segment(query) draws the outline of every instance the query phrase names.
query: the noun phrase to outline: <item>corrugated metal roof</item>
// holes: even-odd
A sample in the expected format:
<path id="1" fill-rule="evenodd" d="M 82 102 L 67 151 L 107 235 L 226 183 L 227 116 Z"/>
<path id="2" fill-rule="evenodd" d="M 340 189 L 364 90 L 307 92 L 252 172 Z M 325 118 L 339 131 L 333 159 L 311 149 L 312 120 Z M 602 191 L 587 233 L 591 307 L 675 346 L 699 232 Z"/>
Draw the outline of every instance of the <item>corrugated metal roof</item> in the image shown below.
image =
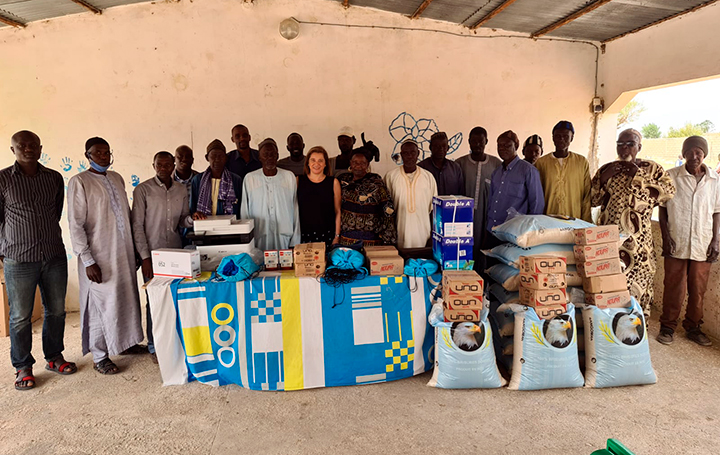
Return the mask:
<path id="1" fill-rule="evenodd" d="M 604 41 L 702 5 L 714 3 L 719 0 L 610 0 L 511 0 L 432 0 L 420 16 L 471 27 L 498 7 L 511 2 L 504 10 L 480 26 L 523 33 L 533 34 L 599 1 L 604 4 L 550 32 L 548 36 L 583 40 Z M 72 14 L 89 13 L 87 9 L 71 0 L 0 0 L 0 17 L 21 24 Z M 349 0 L 350 7 L 367 7 L 411 16 L 425 0 Z M 151 0 L 83 0 L 101 10 L 116 6 L 147 2 Z M 10 25 L 0 23 L 0 27 L 6 27 Z M 340 4 L 345 0 L 334 0 Z"/>

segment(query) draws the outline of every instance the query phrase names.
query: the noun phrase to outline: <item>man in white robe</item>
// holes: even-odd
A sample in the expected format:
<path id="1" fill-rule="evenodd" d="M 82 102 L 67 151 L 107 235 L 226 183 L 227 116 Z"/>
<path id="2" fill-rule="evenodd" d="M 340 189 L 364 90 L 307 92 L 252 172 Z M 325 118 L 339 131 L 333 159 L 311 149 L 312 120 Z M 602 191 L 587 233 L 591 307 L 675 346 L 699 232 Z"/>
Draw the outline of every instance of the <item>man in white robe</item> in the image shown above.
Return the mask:
<path id="1" fill-rule="evenodd" d="M 120 354 L 142 341 L 141 315 L 136 272 L 136 263 L 129 204 L 125 190 L 123 178 L 117 173 L 107 170 L 111 163 L 111 152 L 108 143 L 103 138 L 90 138 L 86 144 L 86 155 L 92 168 L 71 178 L 68 185 L 68 219 L 73 249 L 78 258 L 82 343 L 83 355 L 92 352 L 94 367 L 101 374 L 114 374 L 120 371 L 108 356 Z"/>
<path id="2" fill-rule="evenodd" d="M 436 180 L 431 173 L 417 166 L 419 151 L 417 144 L 413 141 L 407 141 L 402 144 L 400 154 L 403 161 L 403 165 L 387 173 L 385 177 L 385 183 L 392 197 L 396 209 L 397 219 L 398 248 L 417 248 L 426 246 L 431 234 L 431 222 L 432 200 L 438 193 Z"/>
<path id="3" fill-rule="evenodd" d="M 300 243 L 300 227 L 297 197 L 297 185 L 295 175 L 291 172 L 277 167 L 279 155 L 277 145 L 273 139 L 267 138 L 259 144 L 259 157 L 263 168 L 246 174 L 243 183 L 241 213 L 241 219 L 254 219 L 255 231 L 255 242 L 257 247 L 262 250 L 272 250 L 287 249 L 296 244 Z"/>

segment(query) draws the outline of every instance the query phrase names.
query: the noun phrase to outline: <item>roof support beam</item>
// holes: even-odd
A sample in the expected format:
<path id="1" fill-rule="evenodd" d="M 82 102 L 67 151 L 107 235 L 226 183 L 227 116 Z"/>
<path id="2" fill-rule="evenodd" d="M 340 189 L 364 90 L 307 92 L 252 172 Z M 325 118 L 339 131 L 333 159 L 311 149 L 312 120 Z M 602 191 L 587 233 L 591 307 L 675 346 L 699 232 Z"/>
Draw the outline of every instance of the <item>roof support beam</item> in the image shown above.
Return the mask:
<path id="1" fill-rule="evenodd" d="M 719 0 L 711 0 L 704 3 L 689 9 L 659 20 L 641 27 L 637 28 L 602 41 L 602 45 L 607 43 L 623 37 L 643 30 L 675 18 L 686 14 L 694 12 L 700 9 L 718 2 Z"/>
<path id="2" fill-rule="evenodd" d="M 410 17 L 411 19 L 415 19 L 419 17 L 424 11 L 432 2 L 434 0 L 424 0 L 420 6 L 417 9 Z"/>
<path id="3" fill-rule="evenodd" d="M 83 7 L 96 14 L 102 14 L 102 10 L 96 7 L 88 2 L 84 0 L 70 0 L 73 2 Z"/>
<path id="4" fill-rule="evenodd" d="M 6 17 L 1 15 L 0 16 L 0 22 L 12 26 L 20 28 L 23 28 L 27 25 L 23 23 Z"/>
<path id="5" fill-rule="evenodd" d="M 599 0 L 587 5 L 574 13 L 567 16 L 544 28 L 537 31 L 531 35 L 533 39 L 551 32 L 567 24 L 592 11 L 610 2 L 612 0 Z"/>
<path id="6" fill-rule="evenodd" d="M 474 30 L 478 28 L 500 13 L 512 4 L 518 0 L 505 0 L 503 2 L 481 19 L 470 27 L 471 30 Z"/>
<path id="7" fill-rule="evenodd" d="M 343 7 L 348 8 L 350 5 L 349 0 L 343 0 Z"/>

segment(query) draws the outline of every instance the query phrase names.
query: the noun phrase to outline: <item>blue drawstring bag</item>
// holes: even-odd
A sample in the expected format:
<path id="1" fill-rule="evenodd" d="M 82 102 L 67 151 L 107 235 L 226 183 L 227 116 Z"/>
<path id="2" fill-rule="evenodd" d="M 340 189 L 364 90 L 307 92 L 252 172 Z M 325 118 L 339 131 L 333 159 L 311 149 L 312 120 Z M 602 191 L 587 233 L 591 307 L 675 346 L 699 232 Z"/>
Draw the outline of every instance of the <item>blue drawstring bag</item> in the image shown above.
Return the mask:
<path id="1" fill-rule="evenodd" d="M 216 271 L 217 275 L 228 281 L 234 282 L 241 281 L 250 278 L 259 272 L 260 268 L 246 252 L 241 254 L 228 256 L 223 258 Z"/>
<path id="2" fill-rule="evenodd" d="M 437 262 L 427 259 L 409 259 L 406 264 L 404 268 L 404 274 L 408 276 L 413 276 L 418 277 L 429 276 L 438 272 L 439 268 Z"/>
<path id="3" fill-rule="evenodd" d="M 364 266 L 365 260 L 365 256 L 359 251 L 352 248 L 341 247 L 337 247 L 329 253 L 328 260 L 329 264 L 323 276 L 326 283 L 334 287 L 338 287 L 344 284 L 348 284 L 356 280 L 364 278 L 368 275 L 368 271 Z"/>

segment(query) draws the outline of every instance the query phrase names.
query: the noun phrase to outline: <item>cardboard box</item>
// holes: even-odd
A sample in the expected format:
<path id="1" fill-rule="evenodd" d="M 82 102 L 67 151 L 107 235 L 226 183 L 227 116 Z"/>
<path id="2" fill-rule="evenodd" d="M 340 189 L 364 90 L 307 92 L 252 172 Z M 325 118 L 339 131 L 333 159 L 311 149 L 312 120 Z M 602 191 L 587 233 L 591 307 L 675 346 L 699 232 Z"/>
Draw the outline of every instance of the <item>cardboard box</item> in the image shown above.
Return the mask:
<path id="1" fill-rule="evenodd" d="M 452 309 L 444 309 L 444 316 L 445 322 L 480 322 L 480 310 Z"/>
<path id="2" fill-rule="evenodd" d="M 611 242 L 607 243 L 588 245 L 575 245 L 573 249 L 576 260 L 579 263 L 590 261 L 605 259 L 615 258 L 619 257 L 619 242 Z"/>
<path id="3" fill-rule="evenodd" d="M 558 289 L 552 289 L 540 290 L 525 288 L 520 288 L 519 291 L 520 303 L 531 307 L 535 307 L 559 304 L 567 304 L 567 296 L 566 289 L 562 288 Z"/>
<path id="4" fill-rule="evenodd" d="M 445 237 L 433 232 L 433 257 L 440 265 L 443 270 L 449 269 L 452 270 L 472 270 L 474 265 L 473 254 L 473 249 L 474 241 L 473 237 L 465 237 L 461 238 L 455 237 Z"/>
<path id="5" fill-rule="evenodd" d="M 319 242 L 299 244 L 294 247 L 294 261 L 296 264 L 300 262 L 310 262 L 325 261 L 325 254 L 326 250 L 325 243 Z"/>
<path id="6" fill-rule="evenodd" d="M 201 271 L 200 251 L 187 249 L 173 249 L 167 248 L 163 249 L 152 250 L 151 255 L 153 271 L 153 275 L 157 276 L 187 278 L 196 278 L 200 277 Z"/>
<path id="7" fill-rule="evenodd" d="M 0 307 L 0 337 L 9 337 L 9 302 L 4 277 L 4 270 L 0 262 Z M 36 288 L 33 309 L 31 316 L 31 322 L 34 322 L 43 317 L 43 309 L 40 290 Z"/>
<path id="8" fill-rule="evenodd" d="M 555 317 L 565 314 L 567 311 L 567 304 L 554 304 L 556 305 L 551 305 L 535 307 L 534 309 L 539 318 L 547 320 L 552 319 Z"/>
<path id="9" fill-rule="evenodd" d="M 583 288 L 586 293 L 591 293 L 595 294 L 600 293 L 607 293 L 619 291 L 628 290 L 628 285 L 626 276 L 621 273 L 620 274 L 601 276 L 586 278 L 583 279 Z"/>
<path id="10" fill-rule="evenodd" d="M 297 277 L 316 277 L 324 273 L 325 269 L 325 261 L 321 262 L 307 262 L 295 263 L 294 268 L 296 278 Z"/>
<path id="11" fill-rule="evenodd" d="M 435 196 L 433 199 L 433 232 L 445 237 L 473 237 L 473 231 L 474 199 L 463 196 Z"/>
<path id="12" fill-rule="evenodd" d="M 594 305 L 601 309 L 614 308 L 627 308 L 632 306 L 630 293 L 626 290 L 622 291 L 619 291 L 607 293 L 600 293 L 596 294 L 588 293 L 585 294 L 585 303 L 589 305 Z"/>
<path id="13" fill-rule="evenodd" d="M 554 274 L 564 274 L 567 269 L 567 261 L 565 257 L 551 256 L 539 256 L 520 256 L 520 272 L 531 273 Z"/>
<path id="14" fill-rule="evenodd" d="M 566 283 L 567 287 L 582 287 L 583 283 L 583 277 L 576 271 L 567 271 L 565 275 Z"/>
<path id="15" fill-rule="evenodd" d="M 265 270 L 274 270 L 279 268 L 279 254 L 278 250 L 265 250 L 264 253 L 264 262 Z"/>
<path id="16" fill-rule="evenodd" d="M 536 274 L 521 272 L 519 278 L 520 282 L 520 286 L 531 289 L 551 289 L 564 288 L 567 286 L 566 281 L 565 274 Z"/>
<path id="17" fill-rule="evenodd" d="M 483 310 L 483 295 L 450 295 L 448 296 L 443 296 L 443 303 L 444 309 L 456 310 L 458 309 L 479 310 Z"/>
<path id="18" fill-rule="evenodd" d="M 620 274 L 622 270 L 621 262 L 619 258 L 612 258 L 585 262 L 578 262 L 576 265 L 578 272 L 582 277 L 590 277 L 610 275 Z"/>
<path id="19" fill-rule="evenodd" d="M 602 243 L 619 242 L 620 239 L 619 234 L 619 230 L 617 225 L 608 225 L 604 226 L 597 226 L 589 228 L 579 229 L 575 229 L 574 234 L 575 240 L 575 244 L 580 245 L 586 245 Z"/>
<path id="20" fill-rule="evenodd" d="M 395 255 L 399 255 L 398 250 L 393 246 L 368 246 L 364 248 L 365 250 L 365 255 L 368 257 L 372 256 Z"/>
<path id="21" fill-rule="evenodd" d="M 443 272 L 442 282 L 443 296 L 460 295 L 482 295 L 484 292 L 484 282 L 481 276 L 474 271 L 470 270 L 448 270 Z"/>
<path id="22" fill-rule="evenodd" d="M 370 272 L 370 275 L 377 276 L 398 275 L 403 275 L 404 269 L 404 260 L 397 254 L 392 255 L 386 252 L 381 254 L 376 254 L 368 257 L 368 268 Z"/>
<path id="23" fill-rule="evenodd" d="M 293 250 L 287 249 L 283 250 L 279 250 L 279 264 L 280 268 L 285 270 L 289 270 L 293 268 L 293 260 L 294 254 Z"/>

